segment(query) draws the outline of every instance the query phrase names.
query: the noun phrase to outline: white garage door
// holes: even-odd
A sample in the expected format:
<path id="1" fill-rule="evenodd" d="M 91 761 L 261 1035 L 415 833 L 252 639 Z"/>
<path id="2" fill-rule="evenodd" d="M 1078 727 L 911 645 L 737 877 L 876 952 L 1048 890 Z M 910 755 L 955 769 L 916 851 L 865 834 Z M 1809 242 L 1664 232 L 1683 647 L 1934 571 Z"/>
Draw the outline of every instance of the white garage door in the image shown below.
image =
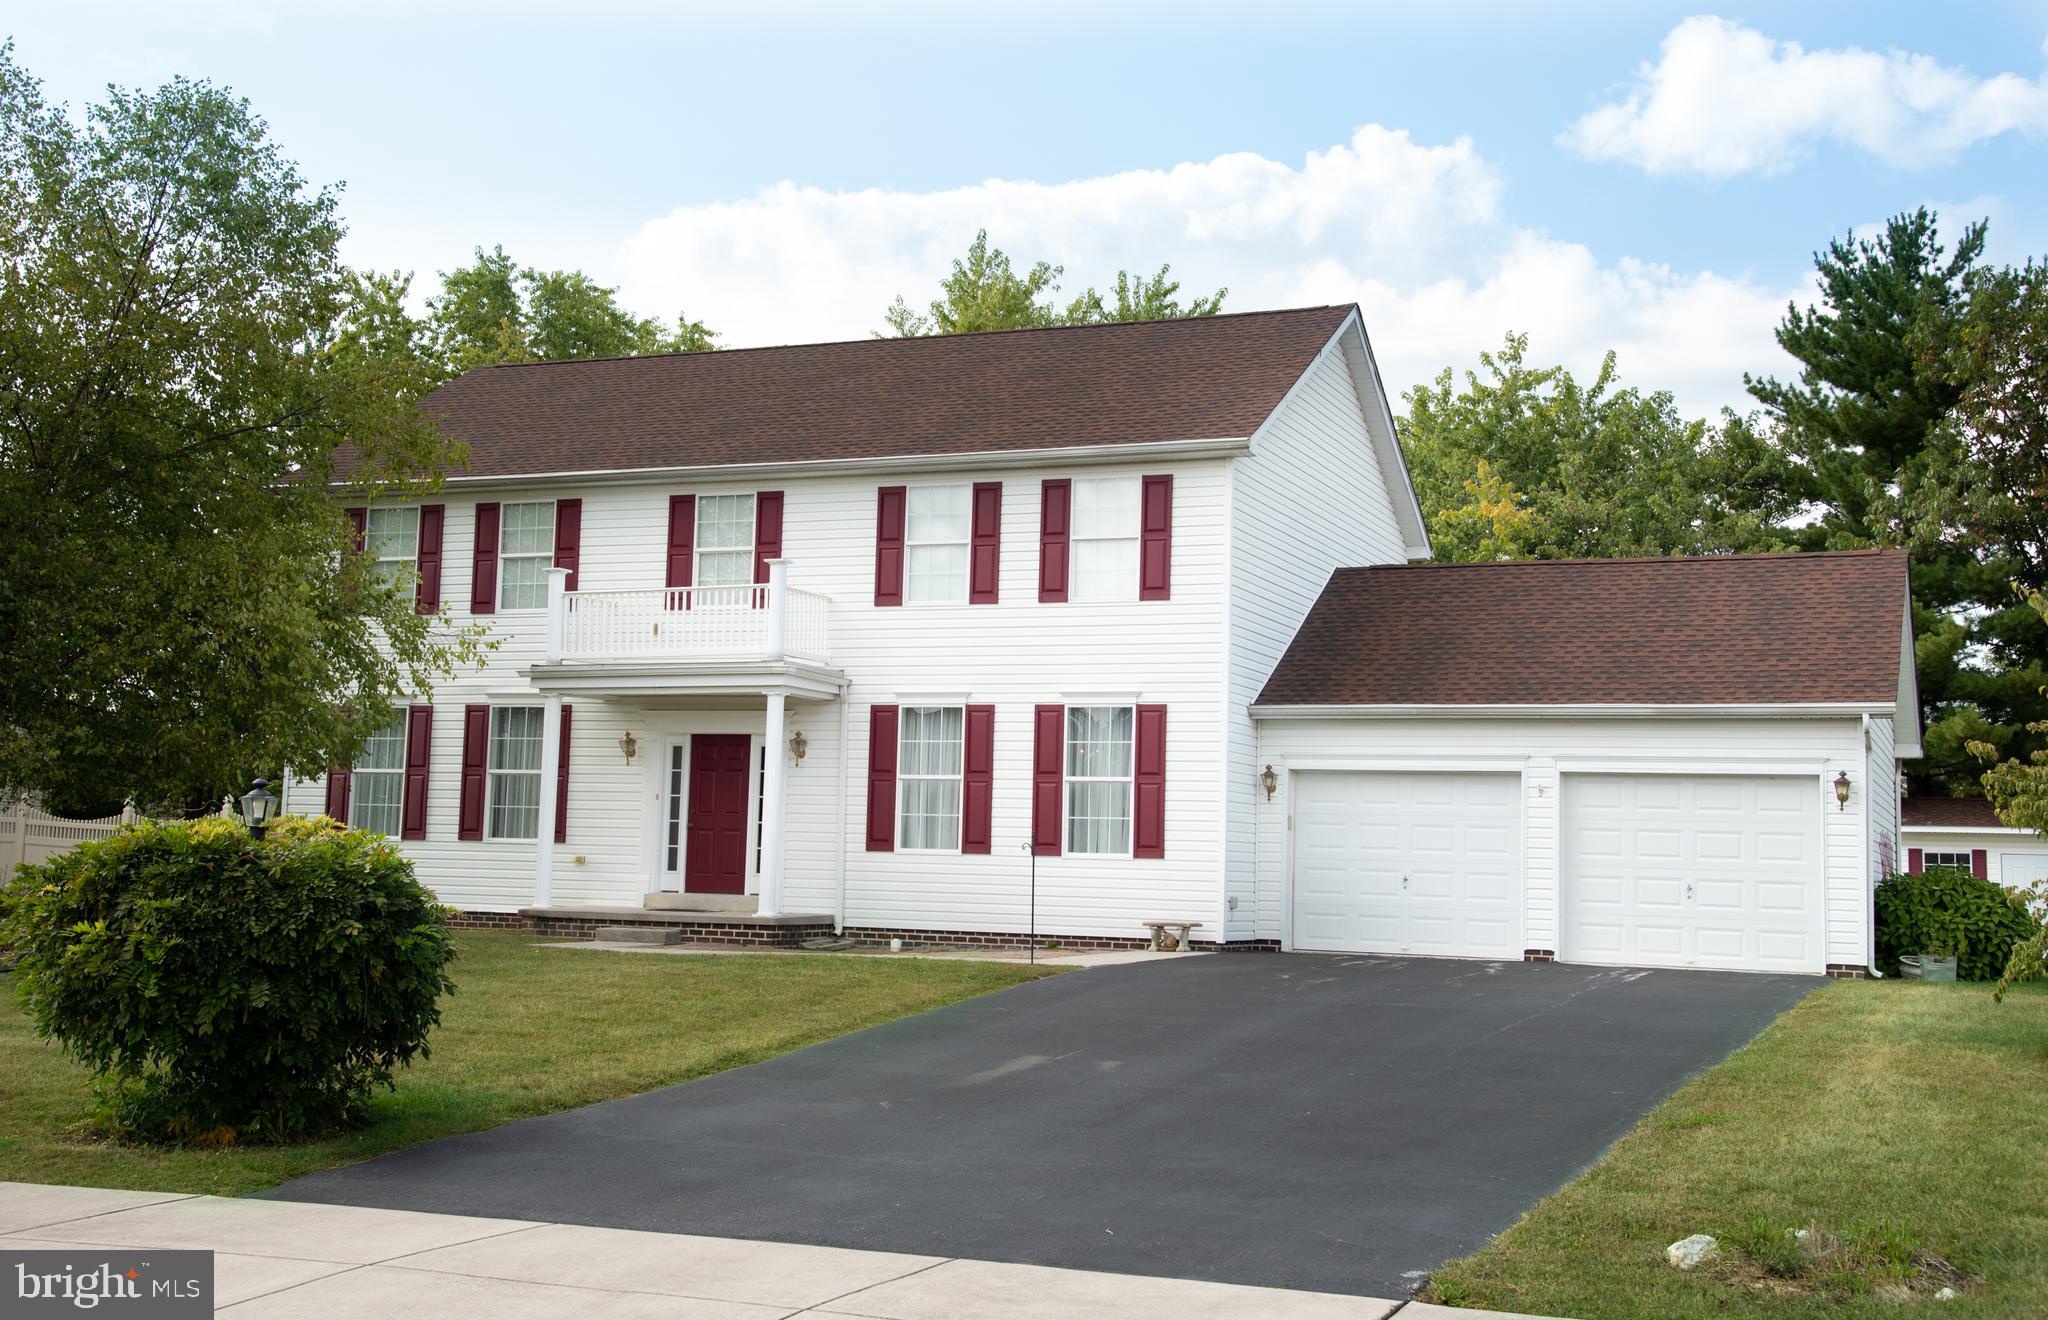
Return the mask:
<path id="1" fill-rule="evenodd" d="M 1560 958 L 1567 961 L 1818 973 L 1825 968 L 1820 788 L 1812 776 L 1566 775 L 1562 791 Z"/>
<path id="2" fill-rule="evenodd" d="M 2004 852 L 2000 858 L 2000 878 L 2003 885 L 2017 889 L 2026 889 L 2038 883 L 2048 882 L 2048 853 L 2030 852 Z"/>
<path id="3" fill-rule="evenodd" d="M 1293 875 L 1293 945 L 1302 950 L 1398 953 L 1519 959 L 1522 952 L 1518 774 L 1311 772 L 1294 776 L 1296 854 Z"/>

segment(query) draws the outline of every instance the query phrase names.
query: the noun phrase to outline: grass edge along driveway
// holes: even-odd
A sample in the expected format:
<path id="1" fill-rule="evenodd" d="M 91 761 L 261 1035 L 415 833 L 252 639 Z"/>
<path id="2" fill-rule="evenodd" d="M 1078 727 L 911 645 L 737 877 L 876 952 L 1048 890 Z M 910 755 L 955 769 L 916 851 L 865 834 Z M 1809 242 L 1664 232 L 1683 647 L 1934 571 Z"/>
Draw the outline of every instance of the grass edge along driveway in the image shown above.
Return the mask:
<path id="1" fill-rule="evenodd" d="M 664 956 L 539 948 L 521 934 L 460 931 L 454 974 L 459 990 L 442 1001 L 443 1023 L 430 1037 L 431 1057 L 398 1074 L 396 1090 L 377 1095 L 367 1127 L 291 1146 L 162 1151 L 107 1141 L 92 1128 L 90 1075 L 54 1045 L 38 1040 L 14 999 L 14 976 L 0 974 L 0 1180 L 236 1195 L 424 1141 L 642 1092 L 743 1066 L 869 1026 L 1031 980 L 1055 971 L 996 962 L 801 955 Z"/>
<path id="2" fill-rule="evenodd" d="M 1844 980 L 1819 989 L 1730 1058 L 1696 1078 L 1647 1117 L 1584 1176 L 1540 1203 L 1489 1247 L 1437 1270 L 1427 1295 L 1460 1306 L 1573 1317 L 1896 1316 L 1915 1306 L 1883 1298 L 1881 1270 L 1793 1283 L 1727 1261 L 1720 1271 L 1680 1272 L 1664 1262 L 1665 1245 L 1697 1232 L 1757 1240 L 1801 1228 L 1940 1255 L 1978 1278 L 1957 1298 L 1920 1307 L 1943 1318 L 2036 1315 L 2048 1290 L 2048 1165 L 2040 1135 L 2048 1129 L 2048 986 L 2026 986 L 1994 1005 L 1988 987 Z"/>

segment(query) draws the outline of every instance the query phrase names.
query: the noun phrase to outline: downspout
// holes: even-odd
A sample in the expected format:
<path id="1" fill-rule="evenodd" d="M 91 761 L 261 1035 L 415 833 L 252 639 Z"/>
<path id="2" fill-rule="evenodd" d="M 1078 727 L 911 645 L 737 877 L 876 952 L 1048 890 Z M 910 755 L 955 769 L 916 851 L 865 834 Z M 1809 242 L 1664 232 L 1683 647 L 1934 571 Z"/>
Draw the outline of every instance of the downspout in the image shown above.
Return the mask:
<path id="1" fill-rule="evenodd" d="M 1870 757 L 1871 715 L 1867 711 L 1861 715 L 1862 751 L 1862 774 L 1865 802 L 1861 846 L 1863 882 L 1865 888 L 1864 911 L 1866 930 L 1866 968 L 1869 976 L 1876 979 L 1884 979 L 1875 959 L 1875 920 L 1874 887 L 1871 871 L 1870 844 L 1874 821 L 1871 810 L 1876 799 L 1871 791 Z"/>
<path id="2" fill-rule="evenodd" d="M 847 828 L 848 777 L 851 771 L 849 739 L 850 718 L 848 693 L 842 689 L 839 700 L 839 755 L 841 760 L 837 796 L 837 875 L 834 932 L 843 936 L 846 923 L 848 846 L 847 841 Z"/>

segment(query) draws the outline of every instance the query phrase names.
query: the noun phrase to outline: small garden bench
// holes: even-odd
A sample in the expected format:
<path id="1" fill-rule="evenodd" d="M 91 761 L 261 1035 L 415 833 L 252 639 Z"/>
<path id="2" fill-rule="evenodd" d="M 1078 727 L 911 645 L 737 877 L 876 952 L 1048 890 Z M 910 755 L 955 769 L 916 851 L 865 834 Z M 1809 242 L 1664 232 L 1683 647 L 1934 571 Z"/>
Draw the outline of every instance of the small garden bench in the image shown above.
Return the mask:
<path id="1" fill-rule="evenodd" d="M 1202 926 L 1202 922 L 1183 920 L 1147 920 L 1140 923 L 1150 931 L 1150 950 L 1160 952 L 1185 951 L 1188 947 L 1191 931 Z"/>

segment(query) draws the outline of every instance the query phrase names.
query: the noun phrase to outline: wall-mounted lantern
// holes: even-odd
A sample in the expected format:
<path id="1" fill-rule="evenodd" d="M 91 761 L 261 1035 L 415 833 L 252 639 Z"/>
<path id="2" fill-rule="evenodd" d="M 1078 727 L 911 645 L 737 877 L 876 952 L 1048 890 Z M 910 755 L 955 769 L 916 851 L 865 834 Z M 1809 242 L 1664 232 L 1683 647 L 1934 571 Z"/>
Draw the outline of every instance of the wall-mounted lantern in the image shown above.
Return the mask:
<path id="1" fill-rule="evenodd" d="M 798 730 L 792 736 L 789 746 L 796 765 L 800 766 L 808 750 L 808 743 L 802 731 Z"/>
<path id="2" fill-rule="evenodd" d="M 1278 778 L 1272 765 L 1267 764 L 1260 777 L 1260 783 L 1264 790 L 1269 801 L 1274 797 L 1278 786 Z"/>
<path id="3" fill-rule="evenodd" d="M 618 743 L 626 761 L 629 765 L 633 763 L 638 749 L 637 740 L 631 731 L 627 730 L 621 736 Z"/>
<path id="4" fill-rule="evenodd" d="M 1851 785 L 1846 771 L 1840 771 L 1833 782 L 1834 793 L 1838 804 L 1838 811 L 1845 811 L 1850 797 Z"/>

